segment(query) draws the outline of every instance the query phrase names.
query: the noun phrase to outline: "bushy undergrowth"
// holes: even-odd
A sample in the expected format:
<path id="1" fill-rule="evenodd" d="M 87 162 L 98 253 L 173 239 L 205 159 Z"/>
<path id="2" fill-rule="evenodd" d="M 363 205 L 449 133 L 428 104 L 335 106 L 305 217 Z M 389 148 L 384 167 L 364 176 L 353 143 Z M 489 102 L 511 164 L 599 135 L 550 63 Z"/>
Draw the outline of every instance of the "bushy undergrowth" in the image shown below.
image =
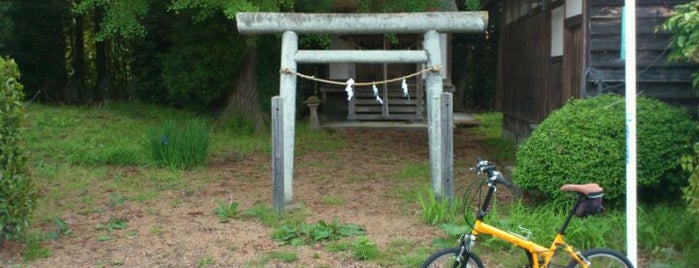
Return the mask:
<path id="1" fill-rule="evenodd" d="M 210 134 L 204 122 L 200 120 L 192 120 L 181 123 L 177 123 L 173 121 L 167 121 L 158 129 L 152 132 L 148 137 L 147 146 L 154 161 L 161 167 L 169 167 L 183 169 L 194 167 L 205 163 L 210 143 Z"/>
<path id="2" fill-rule="evenodd" d="M 687 187 L 683 188 L 683 198 L 687 203 L 688 207 L 688 211 L 693 217 L 695 223 L 699 224 L 699 142 L 694 144 L 692 154 L 685 155 L 682 159 L 682 168 L 691 173 L 688 179 L 688 183 Z"/>
<path id="3" fill-rule="evenodd" d="M 625 103 L 622 97 L 614 95 L 604 95 L 596 98 L 573 100 L 560 109 L 550 114 L 522 145 L 517 153 L 516 166 L 513 175 L 513 182 L 524 189 L 539 191 L 549 197 L 556 199 L 565 196 L 558 188 L 565 183 L 579 183 L 596 182 L 606 189 L 605 200 L 618 201 L 625 195 L 625 168 L 626 146 L 625 123 Z M 686 112 L 650 98 L 638 98 L 637 103 L 637 137 L 638 183 L 641 195 L 647 200 L 652 198 L 678 196 L 680 187 L 686 182 L 686 175 L 682 174 L 679 161 L 682 155 L 687 154 L 694 135 L 694 123 Z"/>
<path id="4" fill-rule="evenodd" d="M 22 124 L 24 113 L 24 98 L 23 87 L 18 81 L 20 75 L 16 64 L 13 60 L 0 57 L 0 240 L 18 238 L 26 232 L 29 226 L 29 220 L 35 205 L 37 191 L 34 182 L 27 172 L 26 165 L 27 154 L 25 148 L 25 139 Z"/>

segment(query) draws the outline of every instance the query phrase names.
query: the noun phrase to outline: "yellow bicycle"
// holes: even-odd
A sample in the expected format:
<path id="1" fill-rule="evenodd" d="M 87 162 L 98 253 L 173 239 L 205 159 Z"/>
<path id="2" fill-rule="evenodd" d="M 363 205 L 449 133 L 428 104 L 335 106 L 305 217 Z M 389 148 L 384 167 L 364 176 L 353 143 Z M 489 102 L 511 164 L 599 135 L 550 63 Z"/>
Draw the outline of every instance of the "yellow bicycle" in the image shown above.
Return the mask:
<path id="1" fill-rule="evenodd" d="M 604 211 L 602 204 L 603 188 L 594 183 L 584 184 L 566 184 L 561 187 L 561 191 L 570 191 L 578 193 L 575 204 L 566 217 L 562 225 L 556 234 L 552 243 L 548 248 L 535 243 L 520 235 L 499 229 L 483 221 L 498 184 L 512 186 L 502 175 L 491 161 L 478 159 L 477 165 L 473 168 L 477 174 L 487 174 L 488 192 L 476 216 L 471 233 L 461 235 L 458 240 L 459 247 L 443 249 L 430 255 L 421 267 L 484 267 L 482 261 L 472 250 L 478 235 L 489 235 L 514 245 L 524 250 L 527 254 L 529 262 L 527 268 L 553 267 L 552 259 L 558 250 L 562 250 L 568 258 L 562 262 L 556 263 L 567 263 L 567 267 L 633 267 L 630 261 L 621 253 L 612 249 L 602 248 L 589 249 L 581 252 L 565 242 L 564 236 L 567 228 L 573 216 L 584 218 L 589 215 L 600 214 Z"/>

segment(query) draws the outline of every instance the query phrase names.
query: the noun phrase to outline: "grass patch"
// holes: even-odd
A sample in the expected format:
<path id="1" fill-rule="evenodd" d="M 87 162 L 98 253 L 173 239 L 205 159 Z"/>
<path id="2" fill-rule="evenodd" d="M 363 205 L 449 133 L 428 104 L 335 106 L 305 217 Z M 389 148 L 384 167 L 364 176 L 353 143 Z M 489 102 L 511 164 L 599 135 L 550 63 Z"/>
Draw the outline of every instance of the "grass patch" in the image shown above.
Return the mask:
<path id="1" fill-rule="evenodd" d="M 379 250 L 377 245 L 366 237 L 367 236 L 362 235 L 353 242 L 351 247 L 352 255 L 356 260 L 372 260 L 378 257 L 381 253 Z"/>
<path id="2" fill-rule="evenodd" d="M 502 125 L 503 115 L 499 112 L 475 114 L 475 117 L 482 122 L 476 129 L 477 133 L 484 136 L 484 142 L 488 147 L 493 148 L 495 153 L 494 158 L 500 161 L 513 162 L 515 158 L 515 145 L 510 141 L 504 140 L 502 136 Z"/>
<path id="3" fill-rule="evenodd" d="M 383 250 L 381 255 L 374 260 L 377 264 L 387 267 L 402 267 L 406 268 L 413 267 L 419 267 L 426 258 L 430 252 L 430 248 L 425 246 L 420 246 L 415 243 L 413 243 L 406 239 L 395 239 L 390 241 L 386 248 Z M 452 244 L 448 246 L 455 246 Z"/>
<path id="4" fill-rule="evenodd" d="M 418 194 L 418 203 L 421 209 L 421 217 L 424 222 L 431 225 L 437 225 L 441 223 L 456 222 L 461 214 L 463 207 L 461 199 L 455 199 L 451 200 L 446 198 L 437 198 L 432 190 L 428 190 Z"/>
<path id="5" fill-rule="evenodd" d="M 158 166 L 180 169 L 186 169 L 201 165 L 206 162 L 210 141 L 210 134 L 204 121 L 200 120 L 191 120 L 183 122 L 177 122 L 168 120 L 158 129 L 153 130 L 149 133 L 145 147 L 149 151 L 152 158 Z"/>
<path id="6" fill-rule="evenodd" d="M 337 196 L 333 196 L 323 195 L 325 196 L 321 196 L 321 202 L 325 204 L 332 205 L 343 205 L 347 202 L 346 201 L 344 198 Z"/>
<path id="7" fill-rule="evenodd" d="M 273 260 L 278 260 L 287 263 L 292 263 L 298 260 L 298 254 L 294 252 L 288 252 L 272 251 L 274 252 L 266 253 L 262 256 L 262 261 L 261 259 L 262 264 L 265 264 Z"/>
<path id="8" fill-rule="evenodd" d="M 396 177 L 397 181 L 404 182 L 409 181 L 411 182 L 428 181 L 430 177 L 430 169 L 429 165 L 427 161 L 422 162 L 418 163 L 405 164 L 401 170 Z"/>

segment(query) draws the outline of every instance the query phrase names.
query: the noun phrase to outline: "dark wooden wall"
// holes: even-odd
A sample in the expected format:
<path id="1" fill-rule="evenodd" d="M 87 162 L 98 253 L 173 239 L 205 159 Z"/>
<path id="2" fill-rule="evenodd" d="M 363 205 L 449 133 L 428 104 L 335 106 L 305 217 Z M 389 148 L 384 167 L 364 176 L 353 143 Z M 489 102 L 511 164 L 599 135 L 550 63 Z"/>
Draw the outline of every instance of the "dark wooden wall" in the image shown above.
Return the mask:
<path id="1" fill-rule="evenodd" d="M 637 89 L 643 95 L 655 97 L 674 105 L 685 107 L 691 112 L 695 113 L 699 102 L 691 85 L 691 74 L 698 70 L 698 66 L 685 63 L 673 63 L 667 61 L 670 34 L 658 28 L 667 19 L 675 5 L 687 2 L 686 0 L 669 0 L 659 1 L 643 0 L 637 2 L 637 21 L 636 25 L 637 35 Z M 623 94 L 624 90 L 625 61 L 620 58 L 621 46 L 622 9 L 623 1 L 619 0 L 589 0 L 588 4 L 589 16 L 589 65 L 585 74 L 587 82 L 584 96 L 588 97 L 610 92 Z"/>
<path id="2" fill-rule="evenodd" d="M 583 14 L 564 20 L 564 56 L 550 57 L 550 10 L 562 2 L 555 2 L 546 10 L 540 9 L 509 24 L 501 25 L 500 64 L 497 86 L 503 117 L 503 134 L 517 143 L 527 137 L 535 127 L 547 117 L 549 113 L 563 106 L 569 99 L 592 97 L 605 93 L 624 93 L 625 61 L 620 58 L 621 48 L 621 11 L 624 0 L 586 0 Z M 669 16 L 674 6 L 688 0 L 637 0 L 637 89 L 641 94 L 658 98 L 668 103 L 682 107 L 696 114 L 699 101 L 691 85 L 691 74 L 697 71 L 699 66 L 686 63 L 672 63 L 667 61 L 670 35 L 658 28 Z"/>
<path id="3" fill-rule="evenodd" d="M 548 113 L 548 85 L 552 82 L 551 71 L 559 72 L 550 67 L 550 16 L 546 13 L 541 13 L 523 18 L 503 27 L 502 37 L 502 65 L 501 69 L 503 129 L 515 136 L 521 136 L 516 133 L 530 133 L 532 125 L 540 123 Z M 560 60 L 553 64 L 560 65 Z M 554 69 L 561 69 L 559 65 Z"/>

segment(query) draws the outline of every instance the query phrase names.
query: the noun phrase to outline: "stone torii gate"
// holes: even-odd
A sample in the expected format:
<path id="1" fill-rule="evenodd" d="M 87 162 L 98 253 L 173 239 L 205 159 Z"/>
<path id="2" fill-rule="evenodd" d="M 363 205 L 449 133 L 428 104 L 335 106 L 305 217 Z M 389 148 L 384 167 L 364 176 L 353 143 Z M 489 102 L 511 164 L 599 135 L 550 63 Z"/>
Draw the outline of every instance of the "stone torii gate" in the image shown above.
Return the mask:
<path id="1" fill-rule="evenodd" d="M 428 12 L 424 13 L 381 13 L 377 14 L 361 13 L 348 14 L 272 13 L 238 13 L 235 20 L 240 34 L 282 34 L 281 69 L 289 71 L 280 73 L 280 96 L 273 99 L 273 114 L 278 112 L 282 115 L 277 119 L 273 116 L 273 131 L 282 137 L 273 137 L 273 160 L 274 202 L 277 213 L 282 213 L 284 203 L 290 203 L 292 199 L 294 140 L 295 130 L 296 72 L 298 63 L 337 63 L 344 62 L 367 63 L 423 63 L 433 69 L 426 74 L 427 119 L 431 176 L 433 188 L 436 196 L 453 196 L 453 150 L 451 141 L 443 142 L 445 137 L 451 139 L 451 128 L 453 121 L 444 118 L 451 119 L 452 111 L 450 106 L 442 112 L 440 108 L 444 96 L 451 101 L 451 94 L 443 92 L 442 77 L 438 71 L 442 64 L 439 37 L 439 33 L 474 33 L 483 32 L 486 28 L 488 17 L 487 12 Z M 399 50 L 393 51 L 373 50 L 298 50 L 298 34 L 388 34 L 423 34 L 423 51 Z"/>

